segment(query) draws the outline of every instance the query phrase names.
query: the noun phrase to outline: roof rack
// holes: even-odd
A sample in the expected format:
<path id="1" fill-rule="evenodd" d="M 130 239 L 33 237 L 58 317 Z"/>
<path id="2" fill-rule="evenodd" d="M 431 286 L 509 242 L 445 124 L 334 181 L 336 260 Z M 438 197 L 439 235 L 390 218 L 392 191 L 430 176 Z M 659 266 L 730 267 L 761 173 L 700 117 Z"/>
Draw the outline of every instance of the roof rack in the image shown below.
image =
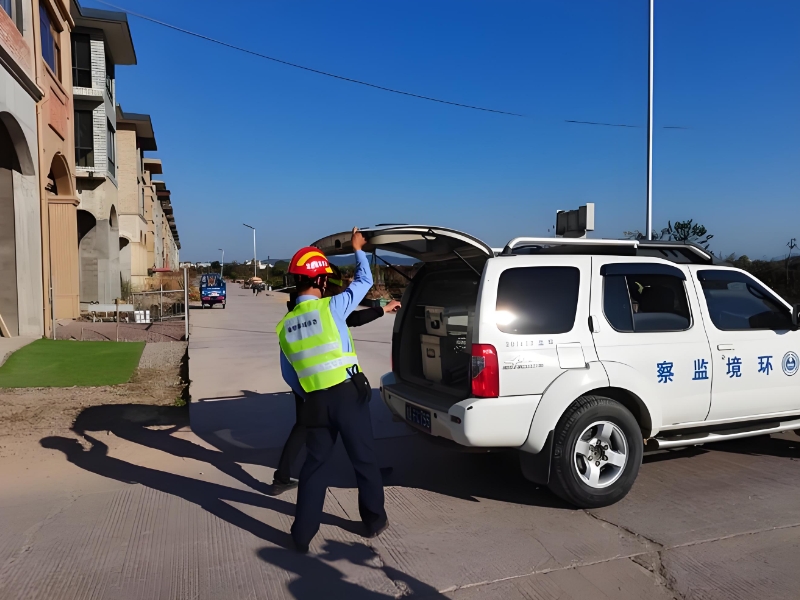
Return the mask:
<path id="1" fill-rule="evenodd" d="M 529 245 L 545 245 L 549 246 L 562 245 L 581 245 L 594 246 L 599 245 L 624 246 L 636 248 L 640 242 L 639 240 L 624 240 L 602 239 L 576 238 L 548 238 L 526 237 L 517 237 L 508 242 L 503 250 L 503 254 L 508 254 L 512 253 L 514 247 L 522 244 Z"/>
<path id="2" fill-rule="evenodd" d="M 656 250 L 664 254 L 663 258 L 670 260 L 669 251 L 681 253 L 684 258 L 678 262 L 689 262 L 706 264 L 715 262 L 715 257 L 703 248 L 697 244 L 672 241 L 595 239 L 587 238 L 557 238 L 520 237 L 510 240 L 499 255 L 513 255 L 515 248 L 546 247 L 550 248 L 561 246 L 573 247 L 573 251 L 580 251 L 581 247 L 587 250 L 591 247 L 603 247 L 604 254 L 616 247 L 629 253 L 640 254 L 647 250 Z"/>

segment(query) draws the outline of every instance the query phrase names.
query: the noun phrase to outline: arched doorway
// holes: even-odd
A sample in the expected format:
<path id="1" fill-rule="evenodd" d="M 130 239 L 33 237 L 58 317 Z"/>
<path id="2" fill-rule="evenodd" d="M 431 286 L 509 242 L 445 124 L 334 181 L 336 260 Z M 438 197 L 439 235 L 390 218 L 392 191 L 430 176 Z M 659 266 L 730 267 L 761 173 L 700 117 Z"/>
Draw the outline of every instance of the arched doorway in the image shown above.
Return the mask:
<path id="1" fill-rule="evenodd" d="M 38 225 L 35 219 L 27 219 L 27 213 L 19 215 L 18 204 L 24 209 L 32 209 L 23 201 L 27 193 L 26 186 L 35 180 L 35 171 L 28 145 L 20 125 L 10 113 L 0 111 L 0 336 L 17 336 L 21 332 L 27 335 L 40 333 L 41 305 L 41 288 L 36 289 L 29 284 L 20 289 L 20 274 L 23 281 L 27 281 L 25 270 L 30 267 L 30 261 L 35 260 L 36 256 L 26 256 L 30 249 L 24 246 L 20 247 L 20 240 L 27 241 L 32 234 L 37 232 Z M 33 302 L 38 306 L 29 306 Z"/>
<path id="2" fill-rule="evenodd" d="M 126 298 L 131 290 L 132 256 L 132 251 L 131 240 L 122 235 L 119 239 L 120 283 L 121 281 L 121 297 Z"/>
<path id="3" fill-rule="evenodd" d="M 84 301 L 98 301 L 98 258 L 96 250 L 97 232 L 97 220 L 91 213 L 85 210 L 77 210 L 77 223 L 80 270 L 80 298 Z"/>
<path id="4" fill-rule="evenodd" d="M 107 288 L 107 299 L 106 301 L 110 303 L 121 296 L 120 271 L 120 248 L 119 221 L 116 208 L 112 205 L 109 216 L 108 222 L 109 226 L 107 247 L 108 249 L 108 274 L 105 280 Z"/>

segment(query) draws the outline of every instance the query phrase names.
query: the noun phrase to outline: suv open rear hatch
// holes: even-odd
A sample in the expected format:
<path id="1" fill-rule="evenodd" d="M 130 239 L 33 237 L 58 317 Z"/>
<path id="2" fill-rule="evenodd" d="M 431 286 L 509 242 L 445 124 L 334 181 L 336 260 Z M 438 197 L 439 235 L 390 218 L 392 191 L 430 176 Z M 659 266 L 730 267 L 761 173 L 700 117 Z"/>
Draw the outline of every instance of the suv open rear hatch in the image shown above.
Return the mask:
<path id="1" fill-rule="evenodd" d="M 364 251 L 371 252 L 378 250 L 408 256 L 425 263 L 451 260 L 455 258 L 473 265 L 477 264 L 481 266 L 485 260 L 494 256 L 493 249 L 477 238 L 456 230 L 441 227 L 422 225 L 390 225 L 361 229 L 367 241 Z M 351 254 L 353 250 L 350 242 L 351 232 L 347 231 L 325 237 L 311 244 L 328 256 Z"/>

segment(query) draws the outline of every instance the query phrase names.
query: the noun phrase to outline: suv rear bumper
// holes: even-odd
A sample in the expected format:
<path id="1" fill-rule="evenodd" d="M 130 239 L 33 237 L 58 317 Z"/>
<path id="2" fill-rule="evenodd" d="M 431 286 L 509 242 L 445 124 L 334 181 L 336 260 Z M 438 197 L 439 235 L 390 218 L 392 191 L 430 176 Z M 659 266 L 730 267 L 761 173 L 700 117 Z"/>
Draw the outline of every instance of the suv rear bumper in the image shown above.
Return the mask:
<path id="1" fill-rule="evenodd" d="M 429 435 L 445 438 L 467 447 L 516 448 L 522 446 L 527 439 L 534 414 L 542 395 L 529 395 L 492 398 L 468 398 L 452 405 L 445 410 L 441 402 L 434 403 L 419 394 L 415 394 L 411 386 L 398 385 L 394 373 L 387 373 L 381 379 L 381 396 L 384 402 L 394 414 L 405 421 L 405 405 L 409 404 L 431 412 L 431 428 L 430 432 L 412 424 L 416 428 Z"/>

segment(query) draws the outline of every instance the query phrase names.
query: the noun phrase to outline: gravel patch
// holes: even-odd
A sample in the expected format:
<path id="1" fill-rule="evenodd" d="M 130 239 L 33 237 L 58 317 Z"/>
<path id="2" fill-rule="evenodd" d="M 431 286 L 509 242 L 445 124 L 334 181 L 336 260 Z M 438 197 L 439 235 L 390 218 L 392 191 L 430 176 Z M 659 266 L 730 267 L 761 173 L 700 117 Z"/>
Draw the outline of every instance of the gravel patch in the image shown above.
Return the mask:
<path id="1" fill-rule="evenodd" d="M 139 369 L 171 370 L 179 367 L 188 347 L 186 342 L 152 342 L 146 344 L 139 363 Z"/>

